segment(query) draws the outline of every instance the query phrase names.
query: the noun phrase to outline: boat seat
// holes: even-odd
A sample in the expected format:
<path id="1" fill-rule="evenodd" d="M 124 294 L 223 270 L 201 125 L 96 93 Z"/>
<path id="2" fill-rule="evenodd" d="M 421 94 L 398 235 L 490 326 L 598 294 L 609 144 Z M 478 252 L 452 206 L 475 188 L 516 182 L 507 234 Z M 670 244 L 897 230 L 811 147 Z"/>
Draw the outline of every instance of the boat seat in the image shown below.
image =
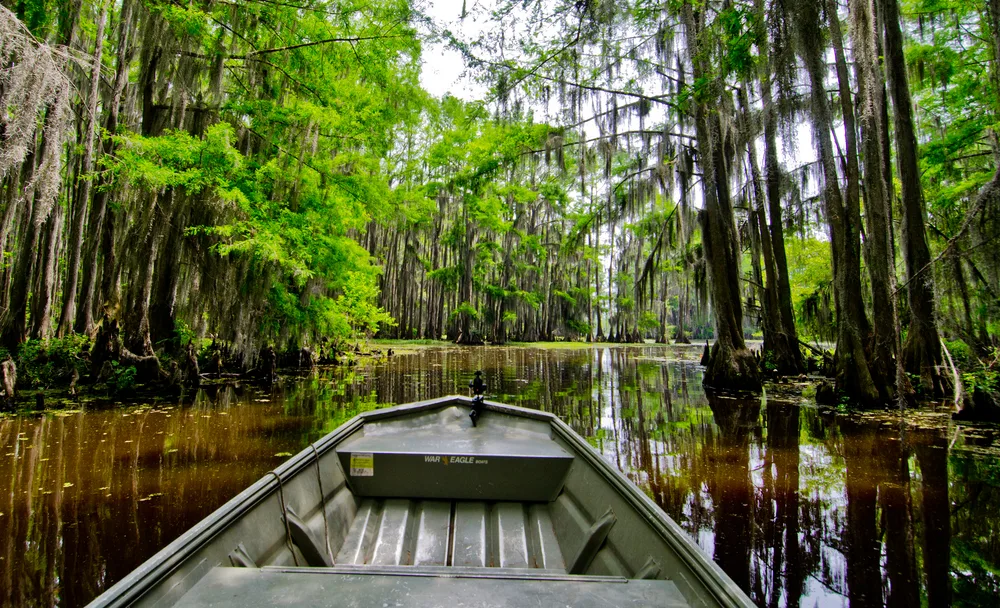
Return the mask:
<path id="1" fill-rule="evenodd" d="M 468 501 L 424 501 L 401 499 L 368 499 L 362 501 L 335 561 L 338 566 L 446 566 L 480 568 L 530 568 L 565 573 L 565 565 L 553 528 L 547 504 L 531 503 Z"/>
<path id="2" fill-rule="evenodd" d="M 494 412 L 486 412 L 477 426 L 472 427 L 465 408 L 451 407 L 416 417 L 405 426 L 379 427 L 377 422 L 368 423 L 362 431 L 337 446 L 337 454 L 351 490 L 356 496 L 368 497 L 530 502 L 551 502 L 560 492 L 574 457 L 552 439 L 548 425 L 537 421 L 522 421 Z"/>
<path id="3" fill-rule="evenodd" d="M 661 580 L 629 580 L 617 577 L 561 576 L 522 574 L 498 571 L 493 575 L 459 572 L 442 576 L 433 572 L 408 574 L 359 569 L 347 573 L 334 568 L 314 568 L 308 569 L 267 567 L 259 569 L 216 567 L 211 570 L 174 605 L 188 608 L 230 606 L 249 608 L 268 606 L 350 606 L 354 608 L 382 608 L 386 606 L 475 606 L 479 608 L 502 608 L 528 606 L 572 606 L 586 608 L 603 608 L 607 606 L 631 606 L 647 608 L 680 608 L 690 606 L 673 582 Z"/>

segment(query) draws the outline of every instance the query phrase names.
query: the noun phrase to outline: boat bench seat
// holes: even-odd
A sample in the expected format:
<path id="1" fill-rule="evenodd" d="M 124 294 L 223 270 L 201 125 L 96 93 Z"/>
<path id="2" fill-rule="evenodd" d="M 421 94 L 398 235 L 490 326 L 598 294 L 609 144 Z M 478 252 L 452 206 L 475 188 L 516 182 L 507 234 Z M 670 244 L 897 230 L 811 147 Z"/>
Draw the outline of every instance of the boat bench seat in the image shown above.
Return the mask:
<path id="1" fill-rule="evenodd" d="M 479 568 L 532 568 L 564 573 L 565 565 L 553 528 L 547 504 L 535 503 L 468 501 L 450 501 L 366 498 L 362 502 L 334 562 L 339 566 L 445 566 Z"/>
<path id="2" fill-rule="evenodd" d="M 360 432 L 337 446 L 337 455 L 351 491 L 358 497 L 401 497 L 427 499 L 531 502 L 549 502 L 555 499 L 562 489 L 574 457 L 551 438 L 548 425 L 535 421 L 523 421 L 515 424 L 496 413 L 485 414 L 478 427 L 470 427 L 467 415 L 460 408 L 452 407 L 415 418 L 411 426 L 382 428 L 371 422 Z"/>
<path id="3" fill-rule="evenodd" d="M 431 573 L 401 574 L 359 569 L 355 572 L 342 572 L 335 568 L 237 568 L 215 567 L 174 604 L 186 608 L 230 606 L 249 608 L 268 606 L 343 606 L 355 608 L 382 608 L 386 606 L 430 606 L 492 608 L 532 606 L 566 606 L 602 608 L 609 606 L 631 606 L 647 608 L 681 608 L 689 605 L 673 582 L 661 580 L 632 580 L 616 577 L 521 575 L 498 571 L 495 575 L 457 573 L 444 577 Z"/>

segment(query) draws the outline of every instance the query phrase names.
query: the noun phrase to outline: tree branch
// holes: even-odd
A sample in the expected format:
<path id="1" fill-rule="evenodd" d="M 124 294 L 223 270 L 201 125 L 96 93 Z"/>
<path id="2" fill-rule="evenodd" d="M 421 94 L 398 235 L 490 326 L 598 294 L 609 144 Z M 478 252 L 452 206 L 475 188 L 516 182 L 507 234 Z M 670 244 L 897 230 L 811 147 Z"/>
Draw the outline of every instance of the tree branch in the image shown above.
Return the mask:
<path id="1" fill-rule="evenodd" d="M 949 254 L 958 241 L 963 237 L 971 225 L 972 221 L 979 215 L 990 200 L 994 198 L 1000 199 L 1000 166 L 993 177 L 983 188 L 977 197 L 972 209 L 967 214 L 965 220 L 957 233 L 947 241 L 946 246 L 938 255 L 896 288 L 894 295 L 898 295 L 909 283 L 921 276 L 931 267 Z"/>

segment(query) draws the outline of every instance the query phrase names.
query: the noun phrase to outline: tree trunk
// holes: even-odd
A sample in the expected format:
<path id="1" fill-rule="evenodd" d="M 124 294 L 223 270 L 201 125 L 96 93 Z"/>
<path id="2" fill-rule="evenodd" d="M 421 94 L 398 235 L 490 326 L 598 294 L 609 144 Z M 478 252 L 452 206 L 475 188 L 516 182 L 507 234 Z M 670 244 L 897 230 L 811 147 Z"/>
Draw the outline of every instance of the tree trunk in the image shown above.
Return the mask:
<path id="1" fill-rule="evenodd" d="M 870 371 L 864 344 L 869 328 L 863 305 L 860 276 L 859 227 L 854 220 L 859 211 L 846 208 L 839 185 L 839 179 L 831 136 L 832 121 L 825 88 L 826 63 L 822 55 L 822 36 L 819 19 L 819 7 L 809 0 L 798 0 L 795 7 L 796 26 L 804 61 L 810 80 L 813 130 L 824 175 L 824 189 L 823 196 L 831 237 L 837 330 L 836 368 L 837 388 L 865 405 L 876 405 L 885 391 L 878 386 Z"/>
<path id="2" fill-rule="evenodd" d="M 0 344 L 13 351 L 23 342 L 26 336 L 26 316 L 29 292 L 40 228 L 39 209 L 41 205 L 39 201 L 34 200 L 29 204 L 31 211 L 25 214 L 26 221 L 22 227 L 11 280 L 9 304 L 3 319 L 2 337 Z"/>
<path id="3" fill-rule="evenodd" d="M 42 246 L 38 256 L 38 267 L 39 271 L 32 294 L 31 313 L 31 328 L 29 334 L 32 339 L 44 339 L 49 336 L 52 318 L 52 307 L 55 294 L 56 275 L 59 252 L 59 243 L 62 232 L 62 215 L 61 208 L 57 206 L 46 221 L 43 228 L 44 237 L 40 240 Z"/>
<path id="4" fill-rule="evenodd" d="M 931 261 L 924 223 L 925 212 L 917 156 L 918 149 L 913 121 L 910 93 L 907 79 L 899 11 L 896 0 L 882 0 L 884 28 L 884 46 L 890 93 L 892 101 L 895 132 L 897 168 L 901 186 L 901 202 L 902 210 L 901 233 L 907 276 L 907 293 L 910 312 L 910 322 L 902 353 L 904 367 L 908 373 L 919 375 L 921 388 L 926 396 L 943 397 L 949 389 L 947 378 L 938 370 L 942 364 L 942 356 L 935 312 L 933 277 L 930 266 Z"/>
<path id="5" fill-rule="evenodd" d="M 473 272 L 474 268 L 473 259 L 474 239 L 472 222 L 469 218 L 468 207 L 471 203 L 467 199 L 463 204 L 463 220 L 465 231 L 462 242 L 462 268 L 460 301 L 459 305 L 465 304 L 469 307 L 473 307 Z M 472 343 L 475 341 L 472 335 L 472 314 L 468 311 L 459 312 L 457 342 L 464 344 Z"/>
<path id="6" fill-rule="evenodd" d="M 708 267 L 716 329 L 716 339 L 710 354 L 703 380 L 704 385 L 724 389 L 759 391 L 762 387 L 756 361 L 745 345 L 742 324 L 742 309 L 739 285 L 739 258 L 731 202 L 728 197 L 728 181 L 721 147 L 719 116 L 710 110 L 714 101 L 704 97 L 695 101 L 695 119 L 699 159 L 703 172 L 704 210 L 702 214 L 702 233 Z M 699 15 L 697 22 L 692 6 L 685 4 L 684 13 L 685 29 L 695 82 L 709 72 L 701 52 L 704 14 Z"/>
<path id="7" fill-rule="evenodd" d="M 680 207 L 678 211 L 678 230 L 681 240 L 681 253 L 682 259 L 681 266 L 683 277 L 683 289 L 679 295 L 678 311 L 677 315 L 678 321 L 674 338 L 676 344 L 690 344 L 690 340 L 687 335 L 685 322 L 689 307 L 689 272 L 690 266 L 688 260 L 689 231 L 688 226 L 689 222 L 688 209 L 688 175 L 685 167 L 678 171 L 678 178 L 680 194 Z"/>
<path id="8" fill-rule="evenodd" d="M 786 374 L 800 373 L 804 368 L 794 316 L 783 230 L 781 191 L 781 173 L 777 148 L 777 107 L 773 100 L 771 74 L 772 67 L 768 64 L 761 72 L 761 80 L 760 84 L 764 114 L 763 125 L 765 144 L 765 179 L 769 220 L 769 234 L 774 260 L 779 325 L 776 329 L 776 337 L 779 341 L 775 346 L 776 366 Z"/>
<path id="9" fill-rule="evenodd" d="M 988 0 L 987 8 L 988 12 L 991 31 L 992 49 L 994 57 L 993 68 L 992 72 L 996 90 L 1000 90 L 1000 0 Z M 1000 112 L 1000 107 L 994 109 Z"/>
<path id="10" fill-rule="evenodd" d="M 109 193 L 107 181 L 102 180 L 102 187 L 96 190 L 87 226 L 86 245 L 82 266 L 82 280 L 79 293 L 80 303 L 76 312 L 75 331 L 92 335 L 94 331 L 94 317 L 95 299 L 97 292 L 97 280 L 99 273 L 98 256 L 102 249 L 102 235 L 106 233 L 106 216 Z M 123 92 L 128 80 L 128 74 L 134 50 L 131 37 L 133 33 L 132 14 L 132 0 L 124 0 L 122 4 L 118 38 L 116 71 L 111 99 L 107 109 L 107 118 L 105 122 L 105 130 L 109 133 L 117 132 Z M 105 153 L 111 153 L 114 145 L 109 141 L 101 145 Z"/>
<path id="11" fill-rule="evenodd" d="M 47 128 L 43 127 L 37 154 L 27 156 L 24 167 L 31 166 L 31 177 L 22 180 L 25 184 L 22 196 L 26 198 L 27 206 L 23 211 L 24 222 L 20 230 L 18 253 L 16 257 L 10 288 L 9 305 L 3 316 L 0 332 L 0 344 L 13 351 L 26 339 L 28 302 L 34 273 L 37 271 L 35 262 L 42 226 L 52 209 L 52 201 L 44 200 L 40 189 L 35 186 L 37 181 L 47 177 L 41 173 L 53 169 L 45 162 L 47 146 L 59 145 L 51 139 Z M 53 117 L 51 105 L 46 112 L 45 127 Z"/>
<path id="12" fill-rule="evenodd" d="M 95 137 L 94 133 L 97 122 L 97 101 L 98 101 L 105 26 L 107 19 L 108 3 L 103 3 L 98 18 L 89 94 L 86 112 L 86 124 L 83 135 L 84 150 L 73 203 L 73 218 L 67 250 L 68 255 L 65 279 L 63 287 L 63 304 L 56 335 L 64 336 L 70 332 L 76 311 L 76 299 L 83 239 L 83 229 L 90 201 Z"/>
<path id="13" fill-rule="evenodd" d="M 165 217 L 161 218 L 160 238 L 162 239 L 161 252 L 157 261 L 153 294 L 149 312 L 149 324 L 151 341 L 156 344 L 167 341 L 180 352 L 183 345 L 175 341 L 177 294 L 181 279 L 181 267 L 185 236 L 181 227 L 190 225 L 189 201 L 187 195 L 174 193 L 173 198 L 181 197 L 173 206 L 178 209 L 165 208 Z"/>
<path id="14" fill-rule="evenodd" d="M 17 214 L 22 211 L 21 199 L 19 195 L 20 171 L 10 171 L 6 177 L 4 186 L 6 195 L 4 199 L 4 210 L 0 225 L 0 257 L 7 252 L 7 245 Z M 2 284 L 0 284 L 0 310 L 8 309 L 10 295 L 9 284 L 11 276 L 9 263 L 2 270 Z"/>
<path id="15" fill-rule="evenodd" d="M 861 136 L 864 166 L 866 241 L 865 254 L 872 292 L 873 338 L 870 354 L 873 374 L 888 385 L 889 379 L 894 377 L 899 323 L 891 290 L 896 281 L 891 236 L 891 207 L 888 184 L 884 181 L 883 136 L 884 130 L 881 122 L 884 88 L 876 40 L 877 22 L 873 0 L 851 0 L 850 8 L 852 19 L 851 33 L 859 100 Z"/>
<path id="16" fill-rule="evenodd" d="M 749 142 L 747 148 L 748 161 L 751 171 L 751 178 L 755 211 L 751 213 L 751 233 L 760 235 L 760 246 L 764 261 L 764 269 L 766 284 L 761 285 L 762 301 L 761 324 L 764 336 L 763 352 L 766 359 L 778 374 L 787 375 L 799 374 L 802 370 L 802 361 L 793 320 L 791 324 L 791 332 L 786 328 L 781 313 L 781 305 L 778 286 L 779 280 L 773 239 L 770 233 L 771 229 L 783 230 L 780 225 L 768 227 L 765 214 L 765 198 L 762 186 L 762 178 L 753 142 Z M 745 88 L 740 88 L 741 104 L 745 111 L 749 111 L 749 102 Z M 784 236 L 780 237 L 782 249 Z M 765 106 L 765 114 L 769 111 Z"/>
<path id="17" fill-rule="evenodd" d="M 128 307 L 125 314 L 124 333 L 123 341 L 126 348 L 140 356 L 150 356 L 154 354 L 150 332 L 149 313 L 154 277 L 154 270 L 159 247 L 159 237 L 151 234 L 149 248 L 144 250 L 145 256 L 139 260 L 133 275 L 135 279 L 129 290 L 130 294 Z"/>

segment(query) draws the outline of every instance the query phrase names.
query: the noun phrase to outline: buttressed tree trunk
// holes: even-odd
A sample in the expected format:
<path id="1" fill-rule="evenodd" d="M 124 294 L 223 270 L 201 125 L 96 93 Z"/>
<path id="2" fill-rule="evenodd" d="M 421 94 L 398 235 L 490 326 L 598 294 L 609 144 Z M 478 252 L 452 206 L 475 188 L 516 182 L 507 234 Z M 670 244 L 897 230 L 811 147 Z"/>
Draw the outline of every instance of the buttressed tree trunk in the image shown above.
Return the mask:
<path id="1" fill-rule="evenodd" d="M 909 87 L 907 79 L 899 11 L 896 0 L 882 0 L 884 28 L 884 47 L 895 130 L 897 169 L 901 185 L 902 212 L 901 233 L 907 276 L 907 293 L 910 312 L 910 322 L 902 353 L 904 367 L 908 373 L 919 374 L 921 388 L 927 396 L 942 397 L 948 390 L 946 377 L 941 373 L 942 355 L 935 314 L 933 278 L 930 266 L 931 261 L 924 223 L 924 204 L 917 158 L 917 147 Z"/>
<path id="2" fill-rule="evenodd" d="M 784 255 L 784 242 L 781 222 L 779 181 L 776 152 L 774 152 L 774 167 L 770 166 L 770 155 L 773 151 L 774 140 L 765 143 L 765 161 L 768 165 L 766 183 L 758 163 L 755 145 L 751 142 L 747 148 L 756 212 L 750 215 L 755 216 L 756 221 L 751 220 L 751 231 L 760 234 L 760 244 L 763 255 L 766 280 L 762 305 L 761 323 L 764 334 L 764 356 L 777 373 L 785 375 L 799 374 L 803 369 L 802 360 L 791 310 L 791 300 L 787 274 L 787 261 Z M 774 116 L 769 114 L 773 112 L 769 91 L 763 94 L 766 132 L 766 123 L 771 120 L 770 133 L 765 132 L 765 139 L 775 136 Z M 778 199 L 771 204 L 772 219 L 770 227 L 766 221 L 765 198 Z M 741 105 L 748 109 L 749 103 L 745 87 L 740 90 Z M 782 299 L 782 289 L 789 291 L 787 301 Z M 784 267 L 779 269 L 778 247 Z M 761 87 L 770 87 L 770 83 L 762 80 Z M 764 190 L 768 190 L 766 198 Z"/>
<path id="3" fill-rule="evenodd" d="M 851 34 L 859 101 L 859 117 L 864 168 L 864 176 L 866 235 L 866 258 L 872 293 L 873 324 L 872 366 L 881 377 L 891 377 L 898 350 L 899 334 L 899 321 L 892 293 L 895 283 L 891 230 L 891 208 L 888 185 L 884 178 L 884 131 L 882 120 L 882 109 L 884 105 L 884 81 L 879 59 L 877 40 L 877 18 L 874 0 L 850 0 Z M 897 391 L 909 392 L 900 383 L 906 384 L 904 378 L 897 377 Z"/>
<path id="4" fill-rule="evenodd" d="M 95 300 L 99 298 L 97 293 L 99 271 L 98 256 L 101 251 L 101 240 L 104 233 L 109 195 L 109 184 L 105 182 L 96 190 L 91 207 L 86 233 L 87 246 L 84 250 L 82 265 L 82 280 L 79 293 L 79 301 L 74 328 L 75 332 L 91 334 L 94 332 L 94 316 Z M 128 81 L 128 74 L 134 53 L 133 34 L 133 1 L 124 0 L 122 4 L 118 37 L 115 78 L 104 127 L 109 134 L 117 132 L 123 94 Z M 102 150 L 106 153 L 114 149 L 111 140 L 102 144 Z"/>
<path id="5" fill-rule="evenodd" d="M 764 109 L 765 159 L 765 179 L 768 209 L 770 219 L 768 232 L 774 257 L 776 276 L 775 284 L 777 295 L 780 326 L 778 331 L 779 343 L 775 345 L 776 353 L 776 362 L 779 372 L 790 374 L 801 372 L 804 368 L 794 318 L 787 259 L 784 242 L 780 185 L 781 179 L 777 148 L 777 111 L 773 102 L 770 79 L 765 77 L 761 83 Z"/>
<path id="6" fill-rule="evenodd" d="M 705 92 L 703 97 L 695 100 L 695 117 L 699 162 L 703 171 L 704 210 L 701 215 L 704 247 L 709 270 L 710 285 L 716 329 L 716 340 L 710 351 L 703 382 L 707 386 L 726 389 L 758 391 L 762 388 L 756 360 L 746 347 L 743 336 L 741 299 L 739 289 L 739 259 L 731 202 L 728 198 L 728 181 L 723 160 L 719 116 L 708 109 L 713 103 Z M 694 79 L 698 80 L 708 73 L 700 47 L 704 28 L 699 21 L 704 19 L 704 14 L 696 17 L 691 6 L 687 4 L 684 9 L 685 30 Z"/>
<path id="7" fill-rule="evenodd" d="M 877 195 L 879 189 L 876 183 L 876 199 L 866 199 L 866 219 L 871 225 L 865 243 L 874 245 L 876 252 L 866 251 L 869 273 L 872 277 L 873 300 L 880 304 L 875 310 L 875 324 L 869 331 L 866 347 L 870 372 L 883 402 L 889 402 L 893 399 L 895 349 L 891 346 L 898 333 L 898 324 L 893 323 L 894 319 L 889 288 L 895 283 L 888 269 L 892 261 L 888 227 L 891 215 L 887 202 Z M 858 134 L 855 112 L 854 96 L 851 91 L 847 63 L 837 5 L 833 0 L 826 0 L 826 8 L 839 88 L 846 146 L 846 193 L 845 202 L 850 225 L 860 230 L 861 173 L 859 165 Z M 878 122 L 870 120 L 868 135 L 874 138 L 866 144 L 866 175 L 874 175 L 876 182 L 884 177 L 878 172 L 881 153 L 873 147 L 880 144 Z M 878 106 L 869 106 L 860 111 L 867 112 Z"/>
<path id="8" fill-rule="evenodd" d="M 73 205 L 73 216 L 69 240 L 67 244 L 68 254 L 66 272 L 63 290 L 63 304 L 57 331 L 58 336 L 64 336 L 70 332 L 76 312 L 76 299 L 82 249 L 84 224 L 90 202 L 95 140 L 94 128 L 97 123 L 97 103 L 98 99 L 105 27 L 107 19 L 108 3 L 103 3 L 98 18 L 90 86 L 85 126 L 83 133 L 84 150 Z"/>
<path id="9" fill-rule="evenodd" d="M 859 226 L 856 222 L 859 212 L 846 206 L 839 186 L 839 177 L 831 136 L 832 120 L 825 87 L 826 64 L 822 52 L 822 34 L 819 18 L 819 7 L 811 0 L 797 0 L 794 10 L 800 50 L 810 79 L 813 131 L 824 174 L 824 186 L 823 199 L 830 228 L 837 327 L 836 372 L 838 389 L 865 405 L 874 405 L 879 403 L 885 387 L 879 387 L 871 373 L 864 346 L 869 327 L 863 306 L 860 276 Z"/>

